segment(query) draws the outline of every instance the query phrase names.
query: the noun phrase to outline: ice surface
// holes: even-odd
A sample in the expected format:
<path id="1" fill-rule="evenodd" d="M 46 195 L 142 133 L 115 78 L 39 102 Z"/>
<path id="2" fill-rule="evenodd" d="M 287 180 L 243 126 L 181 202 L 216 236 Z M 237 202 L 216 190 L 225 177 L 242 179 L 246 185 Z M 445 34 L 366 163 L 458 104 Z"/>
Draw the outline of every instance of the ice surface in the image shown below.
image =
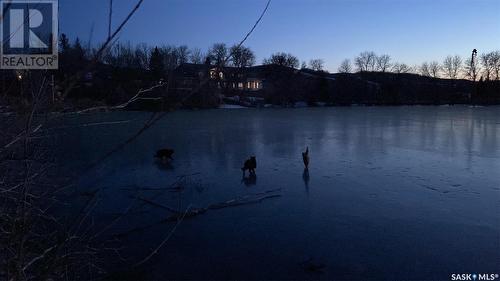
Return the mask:
<path id="1" fill-rule="evenodd" d="M 159 253 L 147 265 L 147 278 L 192 279 L 449 279 L 452 273 L 499 273 L 500 267 L 500 107 L 471 108 L 463 106 L 445 107 L 370 107 L 180 111 L 169 114 L 152 128 L 99 166 L 81 176 L 80 189 L 104 187 L 96 214 L 97 221 L 110 219 L 130 206 L 136 188 L 166 188 L 180 175 L 198 173 L 182 193 L 140 190 L 139 195 L 170 207 L 184 210 L 187 206 L 202 207 L 234 198 L 278 188 L 282 196 L 251 205 L 210 211 L 183 222 Z M 70 117 L 65 121 L 66 129 L 59 130 L 61 155 L 67 170 L 76 174 L 139 129 L 151 113 L 119 112 Z M 167 210 L 144 204 L 109 232 L 115 233 L 139 226 L 150 226 L 122 238 L 130 245 L 129 259 L 139 261 L 168 234 L 174 223 L 157 223 L 171 214 Z M 250 155 L 257 156 L 257 177 L 254 181 L 242 180 L 241 166 Z M 175 148 L 174 160 L 168 165 L 154 162 L 153 155 L 158 148 Z M 308 175 L 304 173 L 301 154 L 309 146 L 311 162 Z M 305 270 L 303 264 L 307 261 L 325 265 L 320 272 Z M 129 120 L 131 121 L 97 126 L 77 127 L 78 124 Z"/>

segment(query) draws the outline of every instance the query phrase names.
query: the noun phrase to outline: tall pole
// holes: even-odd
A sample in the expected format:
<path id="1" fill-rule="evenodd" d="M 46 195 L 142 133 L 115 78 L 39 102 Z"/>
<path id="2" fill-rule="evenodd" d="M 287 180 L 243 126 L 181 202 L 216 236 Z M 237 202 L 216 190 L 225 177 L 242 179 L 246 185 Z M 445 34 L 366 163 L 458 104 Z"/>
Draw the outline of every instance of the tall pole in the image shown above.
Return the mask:
<path id="1" fill-rule="evenodd" d="M 470 73 L 471 74 L 469 74 L 473 81 L 473 84 L 475 84 L 476 76 L 476 62 L 477 50 L 475 49 L 473 49 L 471 58 L 470 69 L 469 68 Z M 476 104 L 478 92 L 477 85 L 474 85 L 473 91 L 474 96 L 472 98 L 471 96 L 471 101 Z"/>
<path id="2" fill-rule="evenodd" d="M 477 50 L 475 49 L 473 49 L 472 54 L 470 68 L 471 66 L 470 73 L 471 77 L 473 80 L 474 82 L 476 79 L 476 64 Z"/>

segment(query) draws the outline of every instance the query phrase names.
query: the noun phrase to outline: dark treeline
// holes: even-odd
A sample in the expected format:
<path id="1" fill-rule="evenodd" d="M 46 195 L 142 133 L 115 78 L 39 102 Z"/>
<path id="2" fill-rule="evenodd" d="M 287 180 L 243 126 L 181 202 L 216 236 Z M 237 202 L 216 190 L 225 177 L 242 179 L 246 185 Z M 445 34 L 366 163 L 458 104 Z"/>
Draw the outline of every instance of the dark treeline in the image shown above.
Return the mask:
<path id="1" fill-rule="evenodd" d="M 349 59 L 345 59 L 340 65 L 338 69 L 338 73 L 350 73 L 354 70 L 358 72 L 382 72 L 405 73 L 412 73 L 434 78 L 459 79 L 467 79 L 472 81 L 483 80 L 487 81 L 500 79 L 500 50 L 496 50 L 465 59 L 457 55 L 450 55 L 444 58 L 442 62 L 435 61 L 424 62 L 419 65 L 411 66 L 404 63 L 397 62 L 393 62 L 391 56 L 386 54 L 378 55 L 372 51 L 366 51 L 359 54 L 354 60 L 354 67 Z"/>
<path id="2" fill-rule="evenodd" d="M 78 98 L 82 104 L 86 101 L 91 104 L 97 100 L 109 105 L 117 104 L 126 101 L 140 90 L 157 84 L 162 80 L 167 81 L 177 67 L 185 63 L 205 64 L 223 67 L 229 66 L 242 68 L 255 65 L 256 59 L 253 51 L 244 46 L 239 47 L 235 45 L 230 47 L 223 43 L 215 43 L 210 49 L 203 51 L 198 48 L 189 48 L 185 45 L 177 46 L 172 45 L 152 46 L 143 43 L 135 45 L 128 43 L 117 42 L 103 54 L 91 71 L 86 71 L 88 65 L 95 57 L 96 53 L 100 46 L 94 47 L 88 46 L 84 47 L 78 38 L 71 44 L 66 34 L 61 34 L 59 43 L 60 57 L 59 55 L 60 66 L 57 75 L 57 80 L 61 82 L 57 90 L 62 91 L 69 86 L 62 82 L 69 82 L 69 78 L 83 72 L 79 77 L 81 81 L 80 86 L 73 89 L 69 97 Z"/>
<path id="3" fill-rule="evenodd" d="M 121 103 L 133 96 L 140 90 L 156 84 L 161 80 L 168 81 L 176 68 L 185 63 L 202 64 L 221 68 L 225 67 L 244 68 L 257 65 L 255 53 L 246 46 L 229 46 L 224 43 L 216 43 L 206 50 L 202 50 L 198 48 L 190 48 L 185 45 L 176 46 L 172 45 L 150 46 L 143 43 L 134 45 L 129 42 L 116 42 L 112 47 L 106 50 L 95 66 L 89 71 L 80 76 L 80 86 L 73 89 L 69 97 L 79 100 L 79 104 L 83 107 L 91 105 L 97 101 L 105 104 L 112 105 Z M 60 67 L 57 73 L 58 91 L 63 91 L 68 85 L 64 82 L 70 82 L 69 78 L 86 70 L 89 63 L 95 56 L 100 46 L 84 46 L 78 38 L 71 43 L 67 35 L 61 34 L 59 42 L 60 57 L 59 55 Z M 277 52 L 264 59 L 262 64 L 269 64 L 298 69 L 301 62 L 297 57 L 289 53 Z M 310 60 L 309 64 L 302 62 L 302 69 L 307 67 L 319 71 L 323 71 L 324 62 L 320 59 Z"/>
<path id="4" fill-rule="evenodd" d="M 392 60 L 391 56 L 386 54 L 379 55 L 371 51 L 364 51 L 354 58 L 342 61 L 336 74 L 332 74 L 325 70 L 325 62 L 321 59 L 313 59 L 307 62 L 290 53 L 282 52 L 273 53 L 262 61 L 262 65 L 272 65 L 279 66 L 266 74 L 270 81 L 261 95 L 267 103 L 286 105 L 299 101 L 305 101 L 311 104 L 318 102 L 335 105 L 359 104 L 423 104 L 468 103 L 495 104 L 499 103 L 500 51 L 480 53 L 475 57 L 463 58 L 458 55 L 449 55 L 441 61 L 431 61 L 412 66 Z M 254 52 L 246 46 L 229 46 L 223 43 L 216 43 L 206 50 L 191 48 L 185 45 L 176 46 L 172 45 L 150 46 L 143 43 L 134 45 L 130 43 L 115 42 L 95 63 L 94 59 L 99 46 L 92 47 L 88 44 L 83 44 L 78 38 L 72 41 L 63 33 L 59 41 L 59 70 L 55 72 L 53 100 L 68 106 L 88 107 L 98 105 L 115 105 L 125 102 L 135 95 L 139 90 L 156 85 L 161 81 L 169 81 L 178 67 L 185 63 L 200 64 L 222 68 L 227 67 L 242 69 L 258 64 Z M 23 77 L 23 72 L 14 72 L 2 71 L 2 95 L 17 93 L 23 82 L 16 78 Z M 79 83 L 70 87 L 73 77 L 77 77 Z M 62 95 L 67 88 L 72 88 L 68 96 Z"/>
<path id="5" fill-rule="evenodd" d="M 229 46 L 224 43 L 215 43 L 207 50 L 202 50 L 198 48 L 190 48 L 185 45 L 177 46 L 173 45 L 151 46 L 144 43 L 133 45 L 129 42 L 116 42 L 112 47 L 108 49 L 98 62 L 111 67 L 118 68 L 141 69 L 139 70 L 149 71 L 153 74 L 160 75 L 164 78 L 177 67 L 184 63 L 203 64 L 207 63 L 218 66 L 225 67 L 247 67 L 257 65 L 256 57 L 253 51 L 249 48 L 245 46 L 238 47 L 237 45 Z M 61 34 L 59 43 L 60 51 L 60 66 L 62 71 L 68 74 L 79 71 L 85 67 L 81 60 L 91 60 L 99 48 L 99 46 L 95 47 L 83 46 L 81 42 L 78 38 L 71 44 L 66 34 Z M 324 61 L 321 59 L 312 59 L 308 63 L 304 62 L 300 63 L 299 58 L 289 53 L 278 52 L 270 55 L 268 58 L 263 59 L 262 64 L 273 64 L 295 68 L 308 68 L 320 71 L 324 71 Z M 159 77 L 153 77 L 154 80 Z"/>

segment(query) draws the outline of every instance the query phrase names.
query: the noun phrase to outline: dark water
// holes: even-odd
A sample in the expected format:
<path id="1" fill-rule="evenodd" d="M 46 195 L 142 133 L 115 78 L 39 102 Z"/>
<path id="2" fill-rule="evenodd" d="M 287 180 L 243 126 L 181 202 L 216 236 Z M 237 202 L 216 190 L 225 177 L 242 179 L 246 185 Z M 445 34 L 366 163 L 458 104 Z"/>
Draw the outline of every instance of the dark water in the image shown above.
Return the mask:
<path id="1" fill-rule="evenodd" d="M 380 107 L 247 110 L 214 110 L 171 113 L 127 146 L 81 177 L 80 188 L 102 188 L 94 214 L 95 221 L 109 221 L 124 211 L 128 215 L 108 229 L 107 234 L 128 233 L 119 238 L 129 246 L 122 253 L 131 264 L 140 261 L 171 232 L 176 222 L 160 222 L 173 213 L 132 198 L 138 196 L 174 209 L 200 208 L 239 197 L 279 189 L 273 192 L 282 196 L 264 200 L 260 203 L 215 210 L 182 221 L 157 254 L 141 267 L 136 278 L 161 279 L 365 279 L 450 280 L 451 273 L 500 273 L 500 107 L 474 107 Z M 69 117 L 59 131 L 66 168 L 76 173 L 134 134 L 152 114 L 120 112 Z M 256 180 L 242 180 L 241 165 L 249 155 L 256 155 L 258 164 Z M 163 147 L 170 147 L 176 150 L 171 166 L 153 161 L 154 151 Z M 182 192 L 165 191 L 178 176 L 193 173 Z M 308 176 L 304 174 L 301 152 L 309 145 L 311 163 Z M 99 125 L 91 123 L 124 121 L 125 122 Z M 133 232 L 126 232 L 137 227 L 146 227 Z M 143 190 L 143 188 L 160 188 L 164 190 Z"/>

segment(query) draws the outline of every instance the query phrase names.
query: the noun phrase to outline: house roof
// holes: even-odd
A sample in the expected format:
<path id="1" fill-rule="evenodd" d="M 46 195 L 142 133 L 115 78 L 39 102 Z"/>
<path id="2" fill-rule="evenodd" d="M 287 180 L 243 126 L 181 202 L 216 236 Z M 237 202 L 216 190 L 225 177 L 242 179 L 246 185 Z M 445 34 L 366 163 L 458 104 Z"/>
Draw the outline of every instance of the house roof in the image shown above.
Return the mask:
<path id="1" fill-rule="evenodd" d="M 270 73 L 274 71 L 296 71 L 296 69 L 284 66 L 273 64 L 267 65 L 260 65 L 248 67 L 241 68 L 229 66 L 223 68 L 225 73 L 230 73 L 241 72 L 248 76 L 262 76 Z M 215 66 L 203 64 L 184 63 L 176 68 L 175 72 L 184 76 L 197 76 L 199 72 L 205 72 L 214 67 Z"/>
<path id="2" fill-rule="evenodd" d="M 181 74 L 183 76 L 189 76 L 198 77 L 198 73 L 201 72 L 207 72 L 210 66 L 203 64 L 184 63 L 180 65 L 174 70 L 177 75 Z"/>

